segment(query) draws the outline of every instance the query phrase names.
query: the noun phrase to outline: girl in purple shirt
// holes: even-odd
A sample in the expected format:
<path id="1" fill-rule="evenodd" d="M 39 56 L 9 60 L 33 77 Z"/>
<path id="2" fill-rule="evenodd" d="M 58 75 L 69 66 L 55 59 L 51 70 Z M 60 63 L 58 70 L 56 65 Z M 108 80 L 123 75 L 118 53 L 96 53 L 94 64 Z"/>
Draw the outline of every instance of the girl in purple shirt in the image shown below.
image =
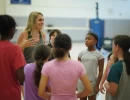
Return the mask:
<path id="1" fill-rule="evenodd" d="M 34 55 L 35 61 L 34 63 L 30 63 L 25 66 L 24 71 L 25 75 L 24 90 L 24 100 L 48 100 L 43 98 L 42 98 L 38 96 L 38 91 L 37 87 L 39 86 L 39 82 L 41 77 L 41 72 L 42 66 L 43 66 L 46 61 L 47 63 L 50 53 L 49 48 L 47 46 L 43 45 L 38 45 L 35 50 Z M 46 88 L 46 90 L 50 90 L 49 85 L 47 85 Z"/>

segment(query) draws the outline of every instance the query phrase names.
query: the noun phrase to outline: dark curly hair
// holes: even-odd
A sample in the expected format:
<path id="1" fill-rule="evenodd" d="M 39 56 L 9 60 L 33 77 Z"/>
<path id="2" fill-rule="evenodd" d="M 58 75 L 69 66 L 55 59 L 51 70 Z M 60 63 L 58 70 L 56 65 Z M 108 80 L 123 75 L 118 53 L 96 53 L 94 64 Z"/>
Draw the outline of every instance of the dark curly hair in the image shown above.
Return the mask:
<path id="1" fill-rule="evenodd" d="M 9 37 L 10 37 L 10 40 L 13 36 L 12 35 L 11 38 L 9 33 L 11 29 L 15 30 L 16 24 L 15 20 L 13 19 L 14 18 L 8 15 L 0 15 L 0 32 L 1 40 L 4 39 L 5 39 Z M 14 30 L 14 32 L 15 32 L 15 31 Z M 14 34 L 14 33 L 13 32 L 13 34 Z"/>
<path id="2" fill-rule="evenodd" d="M 90 35 L 94 37 L 97 41 L 96 45 L 97 49 L 101 50 L 100 46 L 99 48 L 98 45 L 98 38 L 97 34 L 90 32 L 86 34 L 89 35 Z"/>

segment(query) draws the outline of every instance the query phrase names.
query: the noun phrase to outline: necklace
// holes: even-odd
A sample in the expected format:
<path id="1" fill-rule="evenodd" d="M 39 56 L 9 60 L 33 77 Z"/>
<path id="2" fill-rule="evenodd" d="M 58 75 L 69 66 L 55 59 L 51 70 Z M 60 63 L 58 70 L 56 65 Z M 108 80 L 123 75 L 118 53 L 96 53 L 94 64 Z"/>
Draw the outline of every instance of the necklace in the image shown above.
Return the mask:
<path id="1" fill-rule="evenodd" d="M 32 36 L 34 39 L 34 41 L 38 42 L 39 40 L 39 34 L 37 32 L 36 34 L 32 34 Z"/>

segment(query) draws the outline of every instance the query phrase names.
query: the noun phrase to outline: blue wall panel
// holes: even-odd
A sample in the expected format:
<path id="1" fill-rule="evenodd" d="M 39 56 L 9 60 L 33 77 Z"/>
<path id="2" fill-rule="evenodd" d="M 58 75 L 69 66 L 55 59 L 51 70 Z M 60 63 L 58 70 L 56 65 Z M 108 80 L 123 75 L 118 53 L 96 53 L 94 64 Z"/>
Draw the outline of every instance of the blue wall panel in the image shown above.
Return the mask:
<path id="1" fill-rule="evenodd" d="M 31 4 L 31 0 L 11 0 L 11 4 Z"/>
<path id="2" fill-rule="evenodd" d="M 91 19 L 90 22 L 90 26 L 91 32 L 93 32 L 97 34 L 99 39 L 98 44 L 99 47 L 101 47 L 103 43 L 104 35 L 104 20 L 98 19 Z"/>

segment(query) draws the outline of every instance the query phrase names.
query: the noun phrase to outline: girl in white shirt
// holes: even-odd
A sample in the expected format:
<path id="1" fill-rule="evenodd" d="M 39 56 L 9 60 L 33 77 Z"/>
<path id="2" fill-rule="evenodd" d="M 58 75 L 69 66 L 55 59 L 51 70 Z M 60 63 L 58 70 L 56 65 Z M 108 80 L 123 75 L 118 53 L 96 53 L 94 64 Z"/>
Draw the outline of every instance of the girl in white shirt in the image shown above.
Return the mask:
<path id="1" fill-rule="evenodd" d="M 90 81 L 93 88 L 93 91 L 88 97 L 89 100 L 96 100 L 96 95 L 99 91 L 99 84 L 101 80 L 103 72 L 104 60 L 104 58 L 100 51 L 96 50 L 95 46 L 97 46 L 98 49 L 97 42 L 98 44 L 98 36 L 94 33 L 89 33 L 86 35 L 85 42 L 87 49 L 82 51 L 79 53 L 78 60 L 82 62 L 85 68 L 87 73 L 86 73 Z M 84 87 L 81 81 L 79 80 L 78 82 L 78 86 L 77 87 L 79 92 L 83 90 L 84 88 Z M 82 98 L 79 99 L 81 100 L 85 100 L 88 98 L 86 97 Z"/>

